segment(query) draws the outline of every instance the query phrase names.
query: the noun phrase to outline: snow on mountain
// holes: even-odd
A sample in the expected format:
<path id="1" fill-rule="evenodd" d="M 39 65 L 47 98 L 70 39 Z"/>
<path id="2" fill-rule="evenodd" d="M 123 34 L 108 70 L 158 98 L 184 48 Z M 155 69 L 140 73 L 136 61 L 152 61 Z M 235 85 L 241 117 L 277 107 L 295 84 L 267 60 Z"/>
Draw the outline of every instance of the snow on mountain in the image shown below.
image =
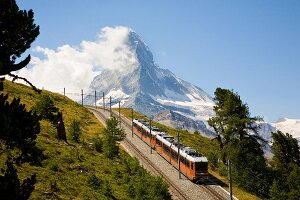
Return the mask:
<path id="1" fill-rule="evenodd" d="M 279 130 L 284 133 L 288 133 L 290 134 L 300 142 L 300 119 L 294 119 L 282 118 L 277 121 L 277 122 L 271 124 L 278 130 Z"/>

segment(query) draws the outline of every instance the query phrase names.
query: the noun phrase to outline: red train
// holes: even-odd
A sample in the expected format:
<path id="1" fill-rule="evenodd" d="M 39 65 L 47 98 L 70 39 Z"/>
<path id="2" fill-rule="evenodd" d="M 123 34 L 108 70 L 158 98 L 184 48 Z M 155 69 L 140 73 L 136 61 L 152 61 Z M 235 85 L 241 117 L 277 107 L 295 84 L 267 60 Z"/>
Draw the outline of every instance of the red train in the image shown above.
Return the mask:
<path id="1" fill-rule="evenodd" d="M 174 137 L 170 136 L 166 133 L 161 131 L 155 127 L 151 127 L 151 131 L 149 122 L 147 122 L 141 119 L 133 119 L 133 130 L 134 134 L 153 148 L 164 158 L 171 164 L 178 169 L 178 141 L 175 140 Z M 202 179 L 206 179 L 208 176 L 208 162 L 207 158 L 201 155 L 191 148 L 186 146 L 179 142 L 180 148 L 179 152 L 180 158 L 180 169 L 181 173 L 185 175 L 188 178 L 193 181 L 197 181 Z"/>

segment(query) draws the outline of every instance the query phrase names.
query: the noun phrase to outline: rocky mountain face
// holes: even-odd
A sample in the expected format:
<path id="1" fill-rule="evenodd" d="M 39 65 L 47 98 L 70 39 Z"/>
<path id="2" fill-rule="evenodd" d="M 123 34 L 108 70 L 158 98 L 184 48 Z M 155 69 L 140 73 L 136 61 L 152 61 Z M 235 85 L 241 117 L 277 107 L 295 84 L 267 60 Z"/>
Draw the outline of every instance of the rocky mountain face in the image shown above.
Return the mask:
<path id="1" fill-rule="evenodd" d="M 171 117 L 177 116 L 177 119 L 185 119 L 185 128 L 189 130 L 201 130 L 208 134 L 212 133 L 206 127 L 206 120 L 213 115 L 213 107 L 214 103 L 212 98 L 204 91 L 188 82 L 177 77 L 169 70 L 160 68 L 153 60 L 153 55 L 147 46 L 135 32 L 131 31 L 129 34 L 127 43 L 131 50 L 135 53 L 137 64 L 135 67 L 129 69 L 115 70 L 103 70 L 100 74 L 95 77 L 90 86 L 90 96 L 85 99 L 85 103 L 94 104 L 93 90 L 105 92 L 106 104 L 110 96 L 113 100 L 113 106 L 119 106 L 115 103 L 120 101 L 122 107 L 131 107 L 140 112 L 148 116 L 153 116 L 160 113 L 155 119 L 165 119 L 169 116 L 169 121 L 175 119 Z M 102 105 L 103 100 L 99 96 L 97 104 Z M 165 110 L 168 110 L 172 115 L 165 115 Z"/>
<path id="2" fill-rule="evenodd" d="M 102 91 L 105 95 L 106 106 L 108 106 L 110 96 L 113 101 L 112 106 L 117 108 L 119 100 L 122 107 L 130 107 L 149 117 L 153 116 L 155 120 L 167 125 L 177 128 L 183 128 L 193 132 L 196 130 L 209 137 L 213 137 L 214 133 L 211 128 L 208 127 L 207 120 L 214 115 L 213 108 L 214 104 L 213 100 L 208 94 L 198 87 L 177 77 L 169 70 L 160 68 L 153 60 L 153 56 L 148 47 L 134 31 L 130 31 L 126 40 L 126 44 L 135 57 L 136 61 L 136 66 L 115 70 L 103 70 L 100 74 L 95 77 L 90 86 L 89 92 L 92 94 L 85 99 L 85 103 L 94 104 L 94 90 L 101 92 L 97 98 L 97 104 L 102 106 Z M 265 140 L 270 141 L 272 131 L 280 130 L 291 133 L 300 139 L 300 121 L 295 120 L 284 119 L 276 123 L 259 122 L 261 126 L 260 134 Z"/>
<path id="3" fill-rule="evenodd" d="M 212 130 L 208 128 L 208 124 L 204 121 L 200 120 L 194 120 L 190 118 L 178 113 L 171 110 L 164 110 L 154 116 L 154 121 L 157 121 L 168 126 L 173 127 L 177 129 L 186 129 L 190 132 L 200 132 L 204 135 L 208 137 L 213 137 L 216 135 L 215 134 Z"/>

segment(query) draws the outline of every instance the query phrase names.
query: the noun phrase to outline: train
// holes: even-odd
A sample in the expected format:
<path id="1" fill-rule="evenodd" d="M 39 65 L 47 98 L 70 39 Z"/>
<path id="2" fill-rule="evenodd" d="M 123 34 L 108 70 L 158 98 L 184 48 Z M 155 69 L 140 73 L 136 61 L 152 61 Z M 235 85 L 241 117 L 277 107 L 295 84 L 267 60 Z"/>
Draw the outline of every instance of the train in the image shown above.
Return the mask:
<path id="1" fill-rule="evenodd" d="M 143 119 L 133 119 L 133 133 L 137 136 L 148 145 L 152 148 L 156 150 L 156 152 L 166 160 L 177 169 L 180 167 L 180 172 L 193 182 L 197 182 L 208 178 L 208 162 L 207 158 L 199 153 L 195 150 L 179 142 L 173 137 L 162 131 L 158 128 L 154 126 L 151 126 L 151 124 Z M 179 155 L 180 164 L 179 165 L 178 158 L 178 153 Z M 179 151 L 177 150 L 179 146 Z"/>

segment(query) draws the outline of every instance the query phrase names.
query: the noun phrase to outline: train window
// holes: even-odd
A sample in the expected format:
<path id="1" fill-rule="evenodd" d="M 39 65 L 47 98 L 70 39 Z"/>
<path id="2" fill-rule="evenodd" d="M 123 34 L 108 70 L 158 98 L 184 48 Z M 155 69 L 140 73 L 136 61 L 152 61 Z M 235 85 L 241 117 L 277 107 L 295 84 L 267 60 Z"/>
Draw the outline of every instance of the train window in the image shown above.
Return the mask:
<path id="1" fill-rule="evenodd" d="M 191 168 L 193 171 L 193 165 L 195 164 L 191 163 Z"/>
<path id="2" fill-rule="evenodd" d="M 190 163 L 187 159 L 186 161 L 186 165 L 189 169 Z"/>
<path id="3" fill-rule="evenodd" d="M 156 140 L 156 144 L 159 146 L 161 146 L 161 140 L 160 142 L 157 138 Z"/>
<path id="4" fill-rule="evenodd" d="M 177 154 L 175 151 L 172 151 L 171 154 L 173 158 L 173 159 L 177 160 L 178 159 Z"/>
<path id="5" fill-rule="evenodd" d="M 195 163 L 195 171 L 201 173 L 207 173 L 208 167 L 208 163 L 206 162 L 199 162 Z"/>
<path id="6" fill-rule="evenodd" d="M 185 164 L 185 158 L 181 156 L 180 157 L 180 161 L 184 164 Z"/>
<path id="7" fill-rule="evenodd" d="M 168 146 L 164 145 L 163 144 L 163 149 L 165 153 L 169 154 L 169 150 L 170 151 Z"/>

